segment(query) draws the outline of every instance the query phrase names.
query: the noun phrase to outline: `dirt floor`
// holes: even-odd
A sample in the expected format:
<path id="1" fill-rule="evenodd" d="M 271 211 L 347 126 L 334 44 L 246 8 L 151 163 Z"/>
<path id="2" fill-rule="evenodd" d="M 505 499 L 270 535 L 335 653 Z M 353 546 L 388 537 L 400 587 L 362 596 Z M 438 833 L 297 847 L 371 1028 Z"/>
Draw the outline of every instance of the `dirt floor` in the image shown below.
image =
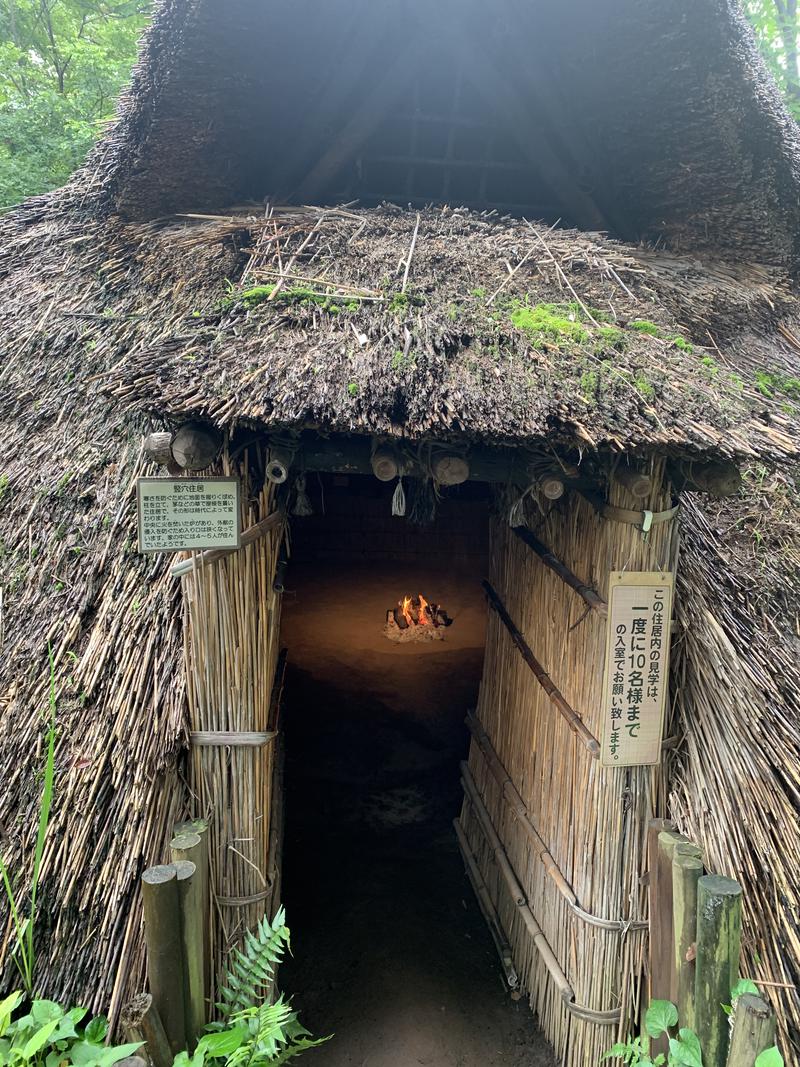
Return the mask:
<path id="1" fill-rule="evenodd" d="M 338 561 L 315 567 L 292 566 L 284 600 L 283 642 L 291 655 L 284 702 L 287 739 L 287 810 L 284 895 L 295 957 L 281 970 L 281 986 L 292 995 L 305 1025 L 316 1035 L 335 1034 L 329 1043 L 305 1055 L 314 1067 L 495 1067 L 544 1067 L 555 1062 L 524 999 L 514 1003 L 505 987 L 494 947 L 465 876 L 451 824 L 461 805 L 458 765 L 469 747 L 462 716 L 475 703 L 482 664 L 485 611 L 477 575 L 384 566 L 376 570 Z M 455 620 L 443 643 L 393 645 L 381 633 L 385 612 L 405 591 L 442 602 Z"/>

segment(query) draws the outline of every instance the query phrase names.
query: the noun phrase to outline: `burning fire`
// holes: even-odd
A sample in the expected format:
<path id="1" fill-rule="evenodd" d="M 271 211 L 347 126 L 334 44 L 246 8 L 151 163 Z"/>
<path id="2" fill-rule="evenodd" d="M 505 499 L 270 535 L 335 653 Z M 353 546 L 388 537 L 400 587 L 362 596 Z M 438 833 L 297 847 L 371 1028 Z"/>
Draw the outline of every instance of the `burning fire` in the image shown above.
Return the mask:
<path id="1" fill-rule="evenodd" d="M 413 600 L 411 596 L 404 596 L 401 605 L 401 612 L 409 627 L 416 625 L 432 625 L 433 621 L 430 612 L 429 603 L 421 594 L 418 594 L 416 605 L 417 609 L 417 618 L 412 613 L 412 606 Z"/>
<path id="2" fill-rule="evenodd" d="M 431 624 L 431 620 L 429 616 L 428 603 L 420 592 L 418 595 L 419 607 L 419 614 L 418 621 L 420 625 L 427 625 Z"/>
<path id="3" fill-rule="evenodd" d="M 413 618 L 411 614 L 411 606 L 412 598 L 409 596 L 404 596 L 401 607 L 402 613 L 409 627 L 413 625 Z"/>
<path id="4" fill-rule="evenodd" d="M 415 633 L 420 640 L 443 637 L 443 630 L 451 624 L 452 620 L 441 604 L 428 602 L 421 593 L 415 597 L 405 594 L 396 607 L 387 611 L 385 634 L 393 640 L 415 640 Z"/>

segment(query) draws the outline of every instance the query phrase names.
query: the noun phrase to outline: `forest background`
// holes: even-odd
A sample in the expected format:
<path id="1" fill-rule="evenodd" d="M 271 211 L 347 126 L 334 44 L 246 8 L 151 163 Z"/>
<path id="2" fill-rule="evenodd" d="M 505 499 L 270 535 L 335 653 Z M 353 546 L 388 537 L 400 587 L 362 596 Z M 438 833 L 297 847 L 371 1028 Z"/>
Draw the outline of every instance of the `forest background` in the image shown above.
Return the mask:
<path id="1" fill-rule="evenodd" d="M 152 7 L 151 0 L 0 0 L 0 213 L 29 197 L 61 186 L 85 158 L 91 146 L 114 115 L 116 101 L 136 59 L 137 43 Z M 798 0 L 743 0 L 745 11 L 754 28 L 765 61 L 782 90 L 790 113 L 800 122 L 800 84 Z"/>

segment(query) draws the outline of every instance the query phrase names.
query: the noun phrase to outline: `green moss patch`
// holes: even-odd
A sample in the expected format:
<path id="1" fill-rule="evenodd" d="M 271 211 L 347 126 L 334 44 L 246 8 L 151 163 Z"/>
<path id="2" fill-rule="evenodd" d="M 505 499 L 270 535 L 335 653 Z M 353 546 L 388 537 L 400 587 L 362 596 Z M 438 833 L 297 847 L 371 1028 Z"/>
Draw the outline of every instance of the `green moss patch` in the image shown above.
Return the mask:
<path id="1" fill-rule="evenodd" d="M 532 305 L 515 299 L 510 306 L 510 320 L 516 328 L 526 333 L 535 347 L 544 347 L 548 342 L 557 346 L 573 344 L 580 345 L 589 342 L 591 335 L 584 321 L 584 314 L 579 305 L 543 303 Z"/>

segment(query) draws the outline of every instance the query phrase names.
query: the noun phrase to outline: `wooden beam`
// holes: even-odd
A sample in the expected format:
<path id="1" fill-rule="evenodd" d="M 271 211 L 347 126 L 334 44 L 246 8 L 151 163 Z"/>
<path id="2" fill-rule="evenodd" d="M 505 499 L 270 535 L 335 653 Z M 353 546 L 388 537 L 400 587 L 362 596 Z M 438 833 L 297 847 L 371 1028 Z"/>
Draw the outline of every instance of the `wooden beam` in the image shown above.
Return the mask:
<path id="1" fill-rule="evenodd" d="M 458 49 L 465 58 L 465 67 L 476 90 L 484 97 L 498 117 L 504 119 L 503 128 L 514 140 L 519 149 L 548 185 L 557 203 L 566 216 L 586 229 L 599 230 L 606 228 L 605 220 L 594 202 L 575 180 L 573 168 L 564 162 L 547 139 L 533 136 L 534 120 L 536 113 L 531 101 L 521 96 L 509 80 L 507 70 L 501 76 L 481 46 L 482 41 L 475 41 L 467 29 L 454 20 L 447 45 Z"/>
<path id="2" fill-rule="evenodd" d="M 329 143 L 324 153 L 292 194 L 291 199 L 302 203 L 316 200 L 324 193 L 348 161 L 352 159 L 386 115 L 391 104 L 409 85 L 415 76 L 415 68 L 423 63 L 430 54 L 430 45 L 428 41 L 415 58 L 402 50 L 396 55 L 379 83 L 365 99 L 344 126 Z"/>

